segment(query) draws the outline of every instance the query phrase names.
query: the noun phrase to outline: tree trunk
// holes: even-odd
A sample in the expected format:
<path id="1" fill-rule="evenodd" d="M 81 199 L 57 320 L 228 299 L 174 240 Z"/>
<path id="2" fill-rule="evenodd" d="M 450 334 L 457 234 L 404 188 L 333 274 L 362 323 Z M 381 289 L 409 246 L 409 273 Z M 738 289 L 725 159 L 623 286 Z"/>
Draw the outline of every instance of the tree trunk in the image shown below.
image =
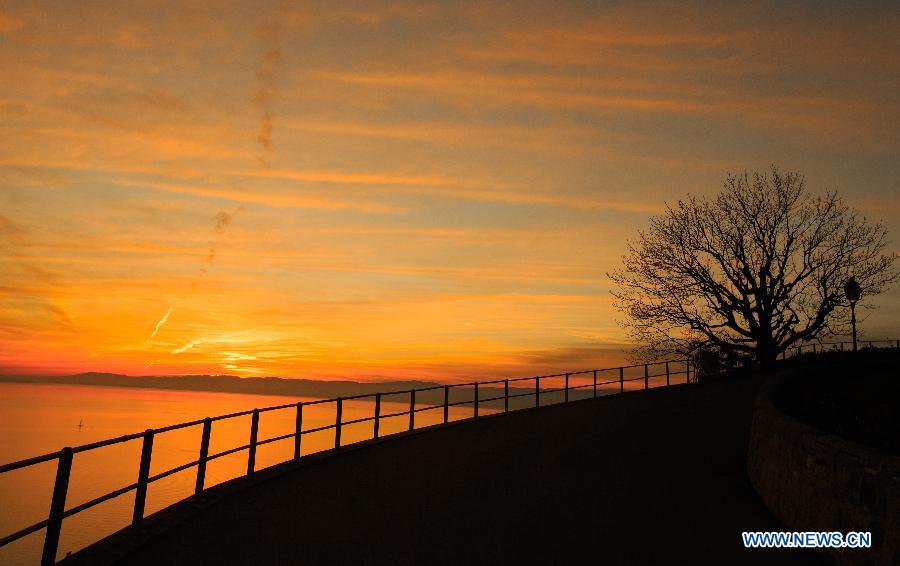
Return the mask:
<path id="1" fill-rule="evenodd" d="M 778 350 L 770 331 L 769 334 L 757 340 L 757 363 L 762 367 L 770 367 L 777 361 Z"/>

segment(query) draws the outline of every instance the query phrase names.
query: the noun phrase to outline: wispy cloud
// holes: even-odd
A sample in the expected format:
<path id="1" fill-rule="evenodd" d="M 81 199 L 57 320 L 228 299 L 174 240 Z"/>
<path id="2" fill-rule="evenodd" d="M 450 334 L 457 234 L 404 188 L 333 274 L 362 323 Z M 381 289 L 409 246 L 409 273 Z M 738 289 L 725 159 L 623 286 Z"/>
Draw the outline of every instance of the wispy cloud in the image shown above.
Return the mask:
<path id="1" fill-rule="evenodd" d="M 25 294 L 35 300 L 45 312 L 52 315 L 57 324 L 69 332 L 76 333 L 77 329 L 72 316 L 65 308 L 58 303 L 54 296 L 54 291 L 59 287 L 59 280 L 56 274 L 46 269 L 32 260 L 24 251 L 31 245 L 28 238 L 28 231 L 25 227 L 1 214 L 0 215 L 0 258 L 6 257 L 10 260 L 31 279 L 31 284 L 18 284 L 11 287 L 19 294 Z"/>
<path id="2" fill-rule="evenodd" d="M 334 210 L 356 210 L 375 213 L 387 213 L 403 211 L 400 207 L 383 204 L 373 200 L 358 200 L 337 196 L 321 196 L 314 194 L 308 195 L 287 190 L 275 191 L 276 190 L 246 189 L 196 185 L 179 182 L 128 179 L 120 178 L 118 182 L 125 185 L 174 193 L 207 197 L 241 203 L 257 204 L 275 208 L 300 208 Z"/>
<path id="3" fill-rule="evenodd" d="M 214 215 L 214 223 L 213 230 L 219 240 L 222 238 L 226 229 L 231 223 L 235 215 L 245 209 L 241 206 L 232 211 L 221 210 Z M 211 265 L 216 258 L 217 250 L 216 246 L 221 242 L 217 240 L 210 242 L 206 258 L 206 263 Z"/>
<path id="4" fill-rule="evenodd" d="M 180 354 L 185 352 L 191 349 L 195 346 L 203 343 L 208 340 L 203 338 L 199 338 L 187 342 L 182 346 L 172 351 L 172 353 L 176 354 Z"/>
<path id="5" fill-rule="evenodd" d="M 217 232 L 221 232 L 231 223 L 234 213 L 226 211 L 220 211 L 215 214 L 214 219 L 214 225 L 213 229 Z"/>
<path id="6" fill-rule="evenodd" d="M 257 141 L 265 153 L 265 157 L 260 157 L 260 163 L 266 167 L 270 167 L 269 158 L 273 151 L 272 133 L 273 129 L 273 104 L 277 90 L 276 76 L 282 60 L 281 35 L 281 30 L 279 25 L 275 23 L 267 23 L 259 26 L 257 33 L 262 51 L 256 73 L 258 82 L 255 97 L 255 101 L 261 113 L 259 131 Z"/>
<path id="7" fill-rule="evenodd" d="M 173 307 L 170 306 L 166 312 L 163 316 L 157 323 L 153 331 L 150 336 L 150 339 L 153 339 L 157 334 L 163 325 L 168 321 L 169 317 L 172 313 Z"/>
<path id="8" fill-rule="evenodd" d="M 247 339 L 241 338 L 256 332 L 257 328 L 247 330 L 229 333 L 212 337 L 203 337 L 190 340 L 180 347 L 173 350 L 172 354 L 181 354 L 187 352 L 200 345 L 208 343 L 222 345 L 239 343 Z"/>

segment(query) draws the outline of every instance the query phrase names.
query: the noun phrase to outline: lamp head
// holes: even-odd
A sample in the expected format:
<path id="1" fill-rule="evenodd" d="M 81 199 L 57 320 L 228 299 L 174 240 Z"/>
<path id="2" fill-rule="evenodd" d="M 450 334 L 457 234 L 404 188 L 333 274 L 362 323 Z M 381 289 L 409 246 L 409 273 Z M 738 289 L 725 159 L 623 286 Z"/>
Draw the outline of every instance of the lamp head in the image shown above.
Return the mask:
<path id="1" fill-rule="evenodd" d="M 844 288 L 845 294 L 848 300 L 852 303 L 859 301 L 861 297 L 861 285 L 852 277 L 845 283 Z"/>

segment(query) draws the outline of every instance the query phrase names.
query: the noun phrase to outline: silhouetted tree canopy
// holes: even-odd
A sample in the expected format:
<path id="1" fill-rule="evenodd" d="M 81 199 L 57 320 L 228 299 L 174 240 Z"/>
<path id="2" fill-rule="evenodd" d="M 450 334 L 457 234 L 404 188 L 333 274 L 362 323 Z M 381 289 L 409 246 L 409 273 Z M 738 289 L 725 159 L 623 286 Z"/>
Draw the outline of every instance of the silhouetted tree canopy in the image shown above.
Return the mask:
<path id="1" fill-rule="evenodd" d="M 765 364 L 796 343 L 845 330 L 849 307 L 842 286 L 852 275 L 862 286 L 864 300 L 885 290 L 898 276 L 893 266 L 897 255 L 885 253 L 887 233 L 880 223 L 872 224 L 832 192 L 820 197 L 807 194 L 801 173 L 782 173 L 773 166 L 770 172 L 726 176 L 723 192 L 712 198 L 690 196 L 651 219 L 649 228 L 628 244 L 622 268 L 608 274 L 617 287 L 613 292 L 616 305 L 627 317 L 624 323 L 639 346 L 636 353 L 645 360 L 693 353 L 706 348 L 717 349 L 733 357 Z"/>

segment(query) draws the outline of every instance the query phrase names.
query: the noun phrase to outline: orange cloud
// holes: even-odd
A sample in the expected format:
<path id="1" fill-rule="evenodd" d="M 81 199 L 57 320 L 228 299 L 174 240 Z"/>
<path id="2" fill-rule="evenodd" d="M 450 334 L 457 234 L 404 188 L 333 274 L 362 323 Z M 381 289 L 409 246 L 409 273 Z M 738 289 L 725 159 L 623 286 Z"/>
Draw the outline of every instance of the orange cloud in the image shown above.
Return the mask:
<path id="1" fill-rule="evenodd" d="M 6 34 L 18 31 L 25 27 L 25 21 L 22 17 L 12 13 L 4 11 L 0 11 L 0 34 Z"/>
<path id="2" fill-rule="evenodd" d="M 877 6 L 741 6 L 656 8 L 642 5 L 377 2 L 355 7 L 316 2 L 266 8 L 239 0 L 227 9 L 203 1 L 161 6 L 153 1 L 116 10 L 90 3 L 0 11 L 4 81 L 0 117 L 0 205 L 0 366 L 39 371 L 203 372 L 340 378 L 417 377 L 452 379 L 613 363 L 623 346 L 604 273 L 616 265 L 628 239 L 669 200 L 717 191 L 726 172 L 778 163 L 805 171 L 814 190 L 836 185 L 850 203 L 883 216 L 891 231 L 900 230 L 896 194 L 898 56 L 897 13 Z M 900 304 L 895 293 L 865 324 L 872 329 L 893 326 Z M 174 313 L 151 341 L 147 339 L 170 306 Z M 239 223 L 213 215 L 241 210 Z"/>

